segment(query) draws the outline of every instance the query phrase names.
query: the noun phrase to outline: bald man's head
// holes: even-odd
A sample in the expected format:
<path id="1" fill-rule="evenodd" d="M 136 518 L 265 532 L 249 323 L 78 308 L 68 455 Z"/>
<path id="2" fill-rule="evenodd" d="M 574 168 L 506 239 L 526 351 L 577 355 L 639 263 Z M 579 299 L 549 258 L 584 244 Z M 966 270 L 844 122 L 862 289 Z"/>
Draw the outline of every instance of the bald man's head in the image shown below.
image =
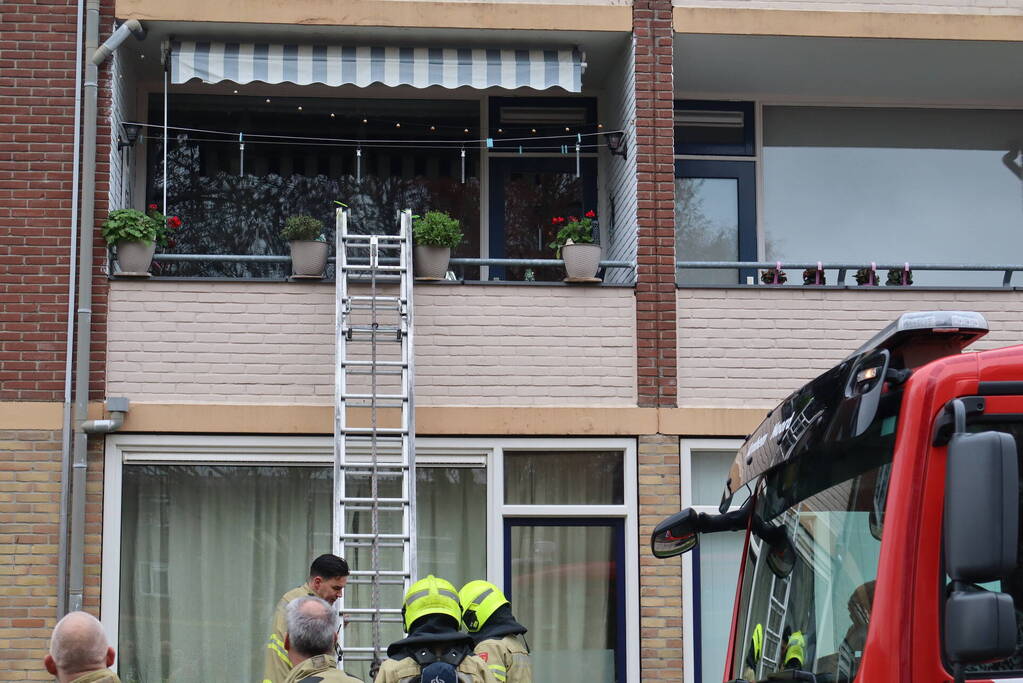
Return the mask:
<path id="1" fill-rule="evenodd" d="M 114 659 L 114 651 L 108 645 L 101 623 L 87 612 L 70 612 L 55 625 L 51 639 L 49 655 L 44 659 L 47 670 L 62 680 L 66 677 L 76 676 L 87 672 L 101 670 L 110 666 Z"/>
<path id="2" fill-rule="evenodd" d="M 297 659 L 303 659 L 317 655 L 331 653 L 336 639 L 337 625 L 337 614 L 326 601 L 314 596 L 305 596 L 291 601 L 286 608 L 287 631 L 285 644 L 293 663 L 297 663 Z"/>

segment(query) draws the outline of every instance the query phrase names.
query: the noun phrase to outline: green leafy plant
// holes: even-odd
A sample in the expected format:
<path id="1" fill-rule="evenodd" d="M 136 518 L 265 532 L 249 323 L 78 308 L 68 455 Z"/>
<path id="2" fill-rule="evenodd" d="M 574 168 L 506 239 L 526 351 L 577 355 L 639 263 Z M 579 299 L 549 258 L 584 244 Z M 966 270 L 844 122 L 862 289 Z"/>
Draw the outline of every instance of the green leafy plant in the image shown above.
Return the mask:
<path id="1" fill-rule="evenodd" d="M 463 236 L 460 226 L 460 222 L 444 212 L 436 211 L 430 211 L 420 217 L 416 217 L 413 222 L 413 237 L 416 244 L 426 246 L 454 248 L 461 244 Z"/>
<path id="2" fill-rule="evenodd" d="M 896 268 L 888 270 L 886 280 L 886 286 L 909 286 L 913 284 L 913 279 L 912 270 L 907 265 L 901 269 Z"/>
<path id="3" fill-rule="evenodd" d="M 182 226 L 182 220 L 176 216 L 166 216 L 159 211 L 157 204 L 150 204 L 145 212 L 134 209 L 118 209 L 110 212 L 102 225 L 102 235 L 108 245 L 114 245 L 120 242 L 142 242 L 148 244 L 156 243 L 162 249 L 169 246 L 172 232 Z"/>
<path id="4" fill-rule="evenodd" d="M 288 241 L 317 241 L 326 242 L 326 237 L 323 232 L 323 222 L 320 220 L 308 215 L 298 215 L 287 218 L 285 222 L 285 226 L 281 231 L 281 236 Z"/>
<path id="5" fill-rule="evenodd" d="M 787 275 L 784 270 L 776 267 L 767 269 L 762 272 L 760 277 L 762 282 L 769 285 L 780 285 L 787 282 Z"/>
<path id="6" fill-rule="evenodd" d="M 876 268 L 872 267 L 864 267 L 859 269 L 855 272 L 854 277 L 858 285 L 863 286 L 876 286 L 878 283 Z"/>
<path id="7" fill-rule="evenodd" d="M 553 241 L 548 246 L 556 251 L 556 258 L 561 258 L 561 249 L 565 246 L 573 244 L 581 244 L 594 243 L 593 230 L 596 214 L 593 210 L 589 210 L 582 217 L 572 216 L 566 217 L 558 216 L 552 218 L 552 225 L 561 226 Z"/>

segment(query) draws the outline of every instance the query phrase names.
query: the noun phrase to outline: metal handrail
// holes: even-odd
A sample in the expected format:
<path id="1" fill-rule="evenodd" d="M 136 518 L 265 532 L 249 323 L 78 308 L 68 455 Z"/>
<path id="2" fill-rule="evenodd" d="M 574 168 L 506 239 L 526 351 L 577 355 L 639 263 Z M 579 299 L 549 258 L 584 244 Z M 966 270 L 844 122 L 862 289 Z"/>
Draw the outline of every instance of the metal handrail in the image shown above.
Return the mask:
<path id="1" fill-rule="evenodd" d="M 290 262 L 290 256 L 282 255 L 195 254 L 166 254 L 158 253 L 153 256 L 153 261 L 172 262 L 215 262 L 286 263 Z M 450 265 L 477 266 L 517 266 L 536 267 L 565 265 L 563 259 L 515 259 L 493 258 L 450 258 Z M 635 264 L 630 261 L 609 260 L 600 262 L 600 267 L 612 269 L 635 269 Z M 330 257 L 327 262 L 333 263 L 336 258 Z M 385 262 L 389 260 L 384 258 L 379 260 Z M 350 261 L 358 262 L 357 258 Z"/>
<path id="2" fill-rule="evenodd" d="M 806 262 L 762 261 L 757 262 L 743 261 L 677 261 L 675 270 L 688 269 L 747 269 L 766 270 L 775 268 L 800 270 L 807 269 L 838 270 L 837 286 L 844 285 L 847 271 L 873 267 L 876 271 L 893 270 L 902 270 L 908 265 L 912 271 L 956 271 L 979 272 L 1003 272 L 1002 286 L 1009 288 L 1013 272 L 1023 272 L 1023 264 L 961 264 L 915 263 L 908 264 L 904 262 L 894 263 Z"/>

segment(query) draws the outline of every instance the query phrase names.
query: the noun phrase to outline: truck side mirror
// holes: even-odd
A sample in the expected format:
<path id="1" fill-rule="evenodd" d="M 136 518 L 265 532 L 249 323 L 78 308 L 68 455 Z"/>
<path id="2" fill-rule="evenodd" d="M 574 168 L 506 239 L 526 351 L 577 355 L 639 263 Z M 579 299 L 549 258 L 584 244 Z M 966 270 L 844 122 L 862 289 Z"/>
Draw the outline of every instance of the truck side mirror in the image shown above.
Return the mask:
<path id="1" fill-rule="evenodd" d="M 978 592 L 954 591 L 948 597 L 945 608 L 944 627 L 945 651 L 950 661 L 959 664 L 982 662 L 1001 659 L 1011 656 L 1015 650 L 1017 631 L 1016 617 L 1012 598 L 1008 594 L 982 591 Z"/>
<path id="2" fill-rule="evenodd" d="M 698 546 L 698 513 L 691 508 L 687 508 L 665 519 L 657 525 L 651 536 L 651 547 L 653 555 L 658 558 L 668 558 L 683 554 Z"/>
<path id="3" fill-rule="evenodd" d="M 1012 435 L 990 431 L 972 434 L 958 432 L 953 435 L 948 447 L 944 517 L 945 553 L 946 571 L 953 581 L 984 583 L 1005 576 L 1016 568 L 1020 498 L 1016 446 Z"/>

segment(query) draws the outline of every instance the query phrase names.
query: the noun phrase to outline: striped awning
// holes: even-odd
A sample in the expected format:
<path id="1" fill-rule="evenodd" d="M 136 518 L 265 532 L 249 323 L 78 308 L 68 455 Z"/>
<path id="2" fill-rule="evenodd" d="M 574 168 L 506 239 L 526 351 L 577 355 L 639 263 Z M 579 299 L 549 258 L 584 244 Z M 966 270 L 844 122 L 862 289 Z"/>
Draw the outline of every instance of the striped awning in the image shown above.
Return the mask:
<path id="1" fill-rule="evenodd" d="M 479 89 L 495 87 L 513 89 L 525 87 L 540 90 L 558 87 L 570 92 L 580 92 L 582 72 L 585 67 L 582 53 L 577 49 L 506 49 L 484 48 L 386 47 L 175 41 L 171 45 L 171 81 L 177 85 L 197 78 L 208 83 L 229 81 L 241 84 L 253 82 L 309 84 L 320 83 L 332 86 L 351 84 L 362 87 L 377 83 L 389 86 L 409 85 L 419 88 L 434 86 L 456 88 L 466 86 Z"/>

